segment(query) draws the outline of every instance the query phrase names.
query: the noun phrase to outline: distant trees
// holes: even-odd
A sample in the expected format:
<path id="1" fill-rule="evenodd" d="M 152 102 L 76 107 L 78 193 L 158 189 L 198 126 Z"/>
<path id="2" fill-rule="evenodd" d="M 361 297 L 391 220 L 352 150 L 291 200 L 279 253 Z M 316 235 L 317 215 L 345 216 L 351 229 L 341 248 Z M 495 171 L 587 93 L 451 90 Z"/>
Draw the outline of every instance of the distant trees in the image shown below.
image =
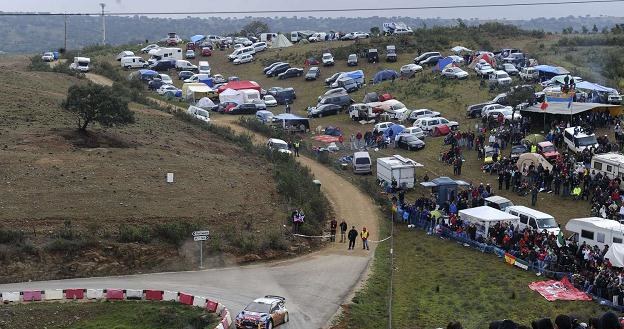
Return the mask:
<path id="1" fill-rule="evenodd" d="M 585 34 L 587 34 L 589 31 L 587 27 L 583 25 L 581 29 L 582 29 L 582 33 Z"/>
<path id="2" fill-rule="evenodd" d="M 592 30 L 593 33 L 598 33 L 598 28 L 596 24 L 594 24 Z"/>
<path id="3" fill-rule="evenodd" d="M 380 28 L 378 26 L 374 26 L 370 28 L 370 32 L 371 36 L 376 36 L 380 35 L 381 31 L 380 33 Z"/>
<path id="4" fill-rule="evenodd" d="M 269 32 L 269 28 L 267 24 L 261 21 L 255 20 L 243 26 L 241 30 L 241 35 L 246 36 L 256 36 L 262 33 L 266 33 Z"/>
<path id="5" fill-rule="evenodd" d="M 112 88 L 93 84 L 92 83 L 83 86 L 75 85 L 69 88 L 67 99 L 63 103 L 63 108 L 68 111 L 74 114 L 79 130 L 85 132 L 89 124 L 96 123 L 96 122 L 105 127 L 128 124 L 134 122 L 134 115 L 129 109 L 128 102 L 114 92 Z"/>
<path id="6" fill-rule="evenodd" d="M 565 34 L 572 34 L 573 32 L 573 27 L 569 26 L 571 27 L 567 27 L 563 29 L 562 28 L 562 33 Z"/>

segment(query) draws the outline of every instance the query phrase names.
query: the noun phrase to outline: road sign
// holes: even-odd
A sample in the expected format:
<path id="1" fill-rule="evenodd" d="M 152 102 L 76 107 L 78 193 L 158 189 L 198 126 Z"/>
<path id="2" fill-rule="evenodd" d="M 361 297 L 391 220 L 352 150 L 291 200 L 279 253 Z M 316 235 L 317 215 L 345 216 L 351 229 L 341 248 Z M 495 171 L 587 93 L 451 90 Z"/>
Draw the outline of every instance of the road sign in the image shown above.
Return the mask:
<path id="1" fill-rule="evenodd" d="M 193 237 L 194 239 L 194 241 L 204 241 L 208 240 L 208 236 L 197 236 Z"/>
<path id="2" fill-rule="evenodd" d="M 192 232 L 192 236 L 194 237 L 203 236 L 209 236 L 209 231 L 207 230 L 203 230 L 205 231 L 196 231 Z"/>

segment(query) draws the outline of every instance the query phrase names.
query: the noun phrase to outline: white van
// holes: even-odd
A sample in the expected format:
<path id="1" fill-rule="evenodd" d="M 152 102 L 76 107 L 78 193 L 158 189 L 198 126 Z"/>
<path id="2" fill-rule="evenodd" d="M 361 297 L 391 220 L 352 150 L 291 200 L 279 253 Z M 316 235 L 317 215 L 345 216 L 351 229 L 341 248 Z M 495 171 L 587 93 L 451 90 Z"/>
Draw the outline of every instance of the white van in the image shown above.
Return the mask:
<path id="1" fill-rule="evenodd" d="M 594 147 L 595 148 L 599 147 L 595 134 L 586 134 L 580 126 L 575 127 L 571 127 L 564 130 L 564 141 L 570 150 L 574 152 L 581 152 L 585 149 Z"/>
<path id="2" fill-rule="evenodd" d="M 597 173 L 602 173 L 600 174 L 605 175 L 610 179 L 614 179 L 618 176 L 622 181 L 624 186 L 624 155 L 617 153 L 611 152 L 613 153 L 597 154 L 592 157 L 591 164 L 591 170 Z"/>
<path id="3" fill-rule="evenodd" d="M 74 60 L 72 64 L 70 64 L 69 69 L 77 71 L 85 73 L 90 71 L 90 66 L 89 68 L 90 63 L 90 58 L 84 57 L 74 57 Z"/>
<path id="4" fill-rule="evenodd" d="M 124 69 L 137 68 L 147 68 L 149 64 L 142 58 L 138 56 L 132 56 L 128 57 L 125 57 L 121 58 L 121 65 Z"/>
<path id="5" fill-rule="evenodd" d="M 485 203 L 485 205 L 499 210 L 504 211 L 510 206 L 514 206 L 513 202 L 506 198 L 499 196 L 494 195 L 484 199 Z"/>
<path id="6" fill-rule="evenodd" d="M 122 51 L 116 56 L 116 60 L 119 61 L 126 57 L 132 57 L 136 55 L 131 51 Z"/>
<path id="7" fill-rule="evenodd" d="M 357 174 L 357 173 L 366 174 L 372 174 L 372 162 L 369 153 L 365 151 L 362 152 L 355 152 L 353 156 L 352 162 L 353 172 Z"/>
<path id="8" fill-rule="evenodd" d="M 208 61 L 199 61 L 198 66 L 198 73 L 201 74 L 206 74 L 210 75 L 211 73 L 211 68 Z"/>
<path id="9" fill-rule="evenodd" d="M 234 59 L 246 54 L 251 54 L 251 55 L 255 54 L 255 48 L 253 47 L 245 47 L 234 50 L 228 57 L 229 61 L 234 61 Z"/>
<path id="10" fill-rule="evenodd" d="M 476 225 L 477 231 L 477 239 L 482 237 L 487 239 L 489 234 L 489 228 L 499 223 L 510 223 L 516 226 L 519 220 L 518 216 L 487 206 L 482 206 L 478 207 L 465 209 L 459 211 L 459 215 L 462 221 Z"/>
<path id="11" fill-rule="evenodd" d="M 596 217 L 591 217 L 587 218 L 580 218 L 570 219 L 564 228 L 574 234 L 568 238 L 568 240 L 578 242 L 580 246 L 584 241 L 587 245 L 592 246 L 598 245 L 601 250 L 607 245 L 611 246 L 612 243 L 623 243 L 624 239 L 624 224 L 622 224 L 617 221 Z"/>
<path id="12" fill-rule="evenodd" d="M 186 60 L 176 60 L 176 62 L 175 66 L 176 70 L 184 70 L 193 71 L 197 70 L 197 66 Z"/>
<path id="13" fill-rule="evenodd" d="M 190 105 L 187 111 L 187 113 L 193 117 L 193 118 L 206 122 L 210 122 L 210 116 L 209 112 L 201 108 L 191 105 Z"/>
<path id="14" fill-rule="evenodd" d="M 550 234 L 558 235 L 560 231 L 559 227 L 553 216 L 524 206 L 511 206 L 506 208 L 506 212 L 519 217 L 519 229 L 522 230 L 529 227 L 540 232 L 545 230 Z"/>

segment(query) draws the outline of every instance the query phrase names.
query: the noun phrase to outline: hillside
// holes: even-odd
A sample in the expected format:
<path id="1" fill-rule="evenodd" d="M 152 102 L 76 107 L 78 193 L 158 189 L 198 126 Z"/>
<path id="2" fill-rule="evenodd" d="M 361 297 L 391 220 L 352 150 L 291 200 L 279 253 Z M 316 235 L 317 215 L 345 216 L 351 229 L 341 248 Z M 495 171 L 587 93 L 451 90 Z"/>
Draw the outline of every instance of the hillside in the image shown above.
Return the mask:
<path id="1" fill-rule="evenodd" d="M 106 130 L 95 128 L 87 136 L 76 133 L 74 119 L 59 107 L 69 86 L 87 82 L 63 74 L 29 71 L 26 66 L 27 57 L 6 57 L 1 62 L 0 88 L 5 91 L 0 107 L 3 114 L 0 123 L 1 142 L 0 147 L 3 187 L 0 192 L 0 259 L 4 265 L 0 269 L 0 282 L 82 276 L 190 269 L 198 264 L 198 245 L 192 242 L 190 231 L 207 228 L 213 233 L 205 251 L 207 267 L 289 255 L 298 250 L 299 243 L 285 238 L 282 227 L 290 209 L 278 192 L 272 173 L 273 164 L 214 133 L 174 118 L 171 114 L 134 103 L 130 104 L 137 121 L 134 125 Z M 175 181 L 172 185 L 165 182 L 166 173 L 175 173 Z"/>

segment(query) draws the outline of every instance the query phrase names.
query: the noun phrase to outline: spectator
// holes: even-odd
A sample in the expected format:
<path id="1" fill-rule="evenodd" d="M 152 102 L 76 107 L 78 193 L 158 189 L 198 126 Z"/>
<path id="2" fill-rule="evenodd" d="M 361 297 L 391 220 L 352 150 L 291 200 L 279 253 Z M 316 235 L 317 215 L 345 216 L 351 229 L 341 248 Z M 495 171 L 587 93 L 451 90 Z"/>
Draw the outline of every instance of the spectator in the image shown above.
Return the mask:
<path id="1" fill-rule="evenodd" d="M 349 231 L 348 235 L 349 243 L 348 250 L 353 250 L 355 246 L 356 239 L 358 235 L 358 233 L 354 226 L 351 227 L 353 228 Z"/>

